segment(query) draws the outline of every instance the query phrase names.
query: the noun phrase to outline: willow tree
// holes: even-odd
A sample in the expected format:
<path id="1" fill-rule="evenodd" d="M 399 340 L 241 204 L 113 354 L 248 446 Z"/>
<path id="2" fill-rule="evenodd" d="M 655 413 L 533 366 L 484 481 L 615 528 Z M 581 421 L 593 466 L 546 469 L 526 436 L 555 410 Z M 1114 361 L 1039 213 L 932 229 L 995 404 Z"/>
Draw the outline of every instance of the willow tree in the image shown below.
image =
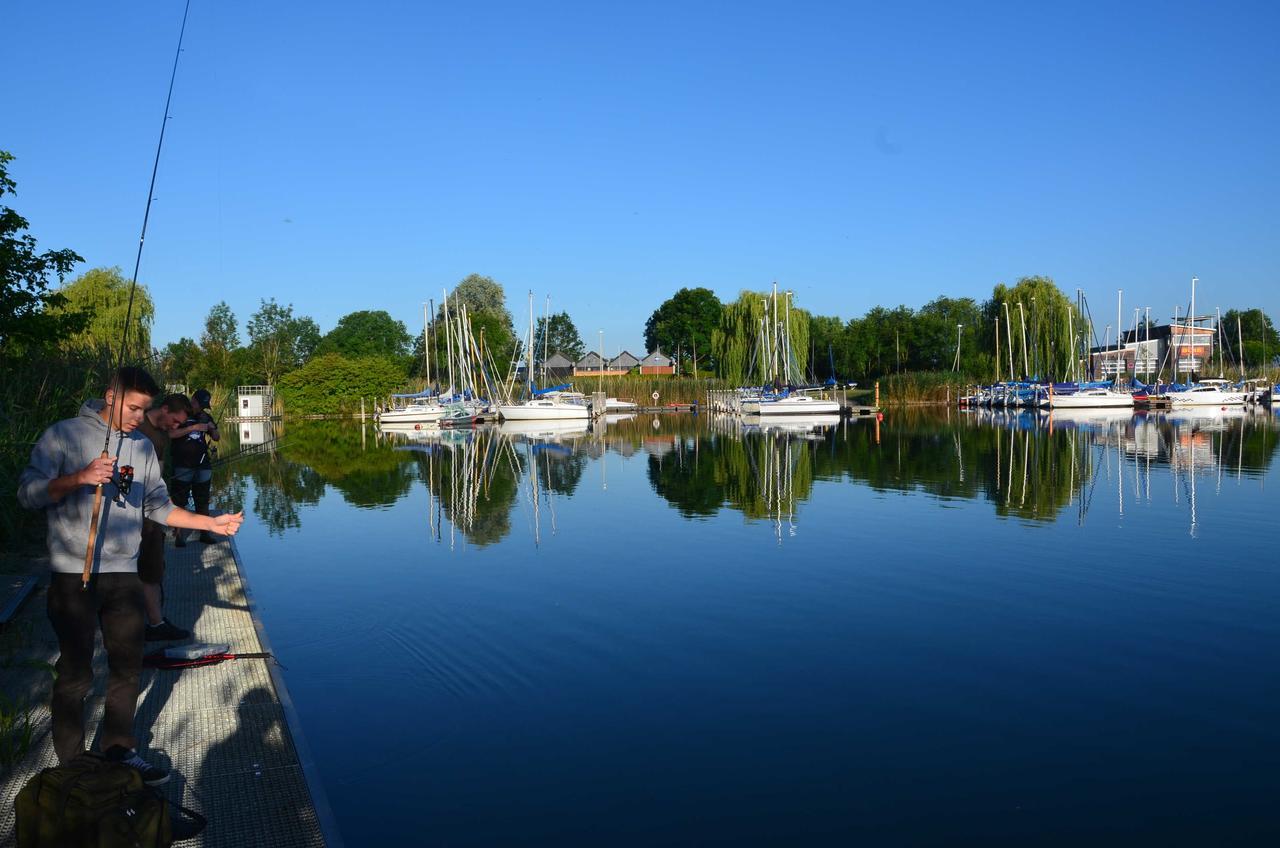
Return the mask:
<path id="1" fill-rule="evenodd" d="M 147 360 L 152 354 L 150 332 L 154 317 L 154 306 L 146 285 L 137 285 L 131 312 L 129 308 L 131 282 L 117 267 L 91 269 L 58 289 L 64 301 L 48 310 L 53 314 L 82 314 L 87 316 L 87 325 L 80 331 L 67 336 L 59 343 L 64 352 L 75 354 L 109 352 L 113 359 L 119 356 L 121 343 L 125 344 L 131 361 Z"/>
<path id="2" fill-rule="evenodd" d="M 711 338 L 712 353 L 718 365 L 720 376 L 732 382 L 741 383 L 750 378 L 762 381 L 768 377 L 762 361 L 766 354 L 761 345 L 761 323 L 767 320 L 773 322 L 773 296 L 768 293 L 743 291 L 735 301 L 724 306 L 719 328 L 714 331 Z M 779 292 L 776 321 L 789 335 L 791 352 L 800 371 L 799 377 L 803 379 L 808 367 L 809 355 L 810 316 L 808 312 L 795 306 L 794 299 Z M 790 304 L 789 310 L 785 307 L 789 298 Z M 776 332 L 776 325 L 769 332 Z"/>
<path id="3" fill-rule="evenodd" d="M 1013 287 L 996 284 L 991 298 L 984 306 L 985 324 L 984 335 L 991 340 L 994 354 L 995 319 L 999 319 L 1000 347 L 996 371 L 1007 380 L 1011 353 L 1014 374 L 1042 379 L 1067 379 L 1071 374 L 1071 366 L 1077 350 L 1076 339 L 1085 335 L 1086 329 L 1078 309 L 1050 278 L 1041 276 L 1020 278 Z"/>

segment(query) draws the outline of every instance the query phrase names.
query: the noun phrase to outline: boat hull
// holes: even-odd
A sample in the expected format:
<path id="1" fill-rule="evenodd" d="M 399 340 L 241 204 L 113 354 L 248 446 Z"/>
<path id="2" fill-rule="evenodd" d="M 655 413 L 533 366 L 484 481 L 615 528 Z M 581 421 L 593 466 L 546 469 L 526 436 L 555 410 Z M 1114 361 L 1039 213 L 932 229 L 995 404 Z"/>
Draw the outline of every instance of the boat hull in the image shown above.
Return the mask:
<path id="1" fill-rule="evenodd" d="M 499 405 L 499 413 L 503 420 L 514 421 L 577 420 L 587 421 L 590 413 L 585 405 L 551 403 L 545 405 L 535 402 L 528 404 Z"/>
<path id="2" fill-rule="evenodd" d="M 1115 392 L 1103 393 L 1081 393 L 1069 395 L 1054 395 L 1043 401 L 1040 405 L 1053 409 L 1129 408 L 1134 406 L 1134 397 L 1130 394 Z"/>
<path id="3" fill-rule="evenodd" d="M 438 421 L 444 415 L 444 408 L 437 405 L 413 405 L 413 406 L 382 411 L 377 418 L 380 424 L 429 423 Z"/>
<path id="4" fill-rule="evenodd" d="M 826 400 L 801 395 L 774 400 L 755 401 L 743 404 L 743 411 L 748 414 L 757 414 L 763 417 L 769 417 L 785 415 L 801 415 L 808 416 L 839 415 L 841 410 L 838 401 Z"/>

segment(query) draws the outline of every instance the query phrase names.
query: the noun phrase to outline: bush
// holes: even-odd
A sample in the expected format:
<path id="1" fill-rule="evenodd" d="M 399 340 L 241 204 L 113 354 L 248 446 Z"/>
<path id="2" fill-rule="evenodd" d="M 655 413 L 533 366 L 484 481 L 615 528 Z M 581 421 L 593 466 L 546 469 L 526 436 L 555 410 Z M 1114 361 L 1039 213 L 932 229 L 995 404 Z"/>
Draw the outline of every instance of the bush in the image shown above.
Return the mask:
<path id="1" fill-rule="evenodd" d="M 386 396 L 402 387 L 405 380 L 403 368 L 396 360 L 378 356 L 348 357 L 335 353 L 315 357 L 303 366 L 280 379 L 277 392 L 286 415 L 342 414 L 359 411 L 361 398 L 368 398 L 370 402 Z"/>

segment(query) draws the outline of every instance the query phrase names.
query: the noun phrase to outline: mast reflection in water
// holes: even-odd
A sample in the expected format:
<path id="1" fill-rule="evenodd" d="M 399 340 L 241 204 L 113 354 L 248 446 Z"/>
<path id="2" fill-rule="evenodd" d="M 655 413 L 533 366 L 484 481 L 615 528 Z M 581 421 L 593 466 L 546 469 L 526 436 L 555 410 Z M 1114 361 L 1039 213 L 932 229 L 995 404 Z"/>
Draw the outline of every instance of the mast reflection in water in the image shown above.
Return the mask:
<path id="1" fill-rule="evenodd" d="M 1197 410 L 1160 414 L 915 410 L 876 419 L 795 421 L 776 426 L 704 416 L 621 416 L 593 424 L 394 431 L 350 422 L 291 422 L 217 470 L 218 506 L 244 505 L 253 517 L 236 539 L 336 815 L 350 844 L 827 844 L 1270 844 L 1279 840 L 1280 710 L 1280 575 L 1274 550 L 1277 418 L 1264 410 Z"/>

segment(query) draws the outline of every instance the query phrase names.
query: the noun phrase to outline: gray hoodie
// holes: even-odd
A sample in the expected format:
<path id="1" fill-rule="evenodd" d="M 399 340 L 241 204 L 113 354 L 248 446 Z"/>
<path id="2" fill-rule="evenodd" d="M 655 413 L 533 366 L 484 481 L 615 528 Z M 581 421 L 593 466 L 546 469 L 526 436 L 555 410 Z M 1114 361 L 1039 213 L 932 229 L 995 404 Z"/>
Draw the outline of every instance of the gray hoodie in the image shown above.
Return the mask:
<path id="1" fill-rule="evenodd" d="M 81 470 L 101 454 L 108 427 L 100 414 L 106 402 L 96 398 L 85 403 L 76 417 L 57 422 L 44 431 L 19 479 L 18 500 L 29 509 L 45 508 L 48 519 L 47 544 L 54 572 L 82 573 L 96 490 L 91 486 L 80 486 L 55 504 L 49 496 L 48 485 L 53 479 Z M 113 481 L 103 486 L 101 515 L 93 569 L 95 573 L 136 572 L 144 516 L 162 524 L 174 508 L 161 475 L 161 467 L 150 440 L 138 431 L 123 435 L 113 430 L 108 451 L 118 459 Z M 129 465 L 134 468 L 134 479 L 127 496 L 120 497 L 118 468 Z"/>

